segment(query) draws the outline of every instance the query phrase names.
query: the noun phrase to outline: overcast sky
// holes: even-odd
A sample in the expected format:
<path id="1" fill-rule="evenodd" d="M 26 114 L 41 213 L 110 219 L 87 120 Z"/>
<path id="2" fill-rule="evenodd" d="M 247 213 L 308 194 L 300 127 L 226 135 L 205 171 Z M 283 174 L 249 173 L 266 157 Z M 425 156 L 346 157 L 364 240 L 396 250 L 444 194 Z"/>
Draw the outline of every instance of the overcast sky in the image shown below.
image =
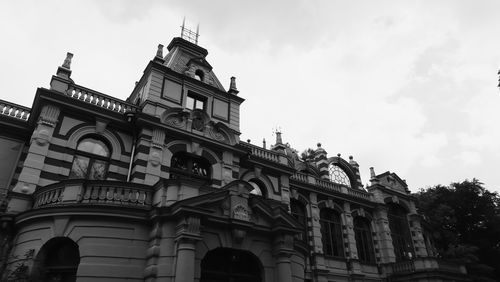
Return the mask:
<path id="1" fill-rule="evenodd" d="M 500 191 L 500 92 L 497 86 L 497 72 L 500 67 L 500 1 L 268 1 L 67 1 L 0 1 L 0 99 L 31 107 L 37 87 L 46 87 L 68 51 L 74 53 L 71 76 L 77 84 L 123 99 L 129 95 L 159 43 L 167 45 L 173 37 L 179 36 L 183 16 L 193 29 L 200 23 L 199 45 L 209 50 L 208 59 L 219 79 L 227 89 L 230 76 L 236 76 L 240 96 L 246 99 L 241 110 L 241 139 L 260 145 L 263 138 L 273 144 L 273 128 L 279 126 L 283 132 L 283 139 L 300 152 L 321 142 L 330 157 L 340 153 L 347 159 L 350 154 L 359 163 L 364 185 L 369 181 L 369 167 L 373 166 L 377 174 L 391 170 L 407 181 L 412 192 L 424 187 L 477 178 L 490 190 Z"/>

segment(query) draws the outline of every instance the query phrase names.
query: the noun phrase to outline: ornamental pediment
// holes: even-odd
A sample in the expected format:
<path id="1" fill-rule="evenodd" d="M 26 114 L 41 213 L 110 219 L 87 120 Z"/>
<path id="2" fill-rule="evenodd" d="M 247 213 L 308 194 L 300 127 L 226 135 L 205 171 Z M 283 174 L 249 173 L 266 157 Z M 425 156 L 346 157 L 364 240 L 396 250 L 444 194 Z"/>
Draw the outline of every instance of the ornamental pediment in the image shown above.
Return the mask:
<path id="1" fill-rule="evenodd" d="M 236 144 L 236 137 L 233 130 L 223 123 L 212 120 L 208 114 L 202 110 L 197 109 L 193 110 L 188 110 L 181 108 L 175 108 L 165 111 L 161 118 L 161 122 L 169 126 L 187 131 L 206 137 L 225 144 L 234 145 Z"/>

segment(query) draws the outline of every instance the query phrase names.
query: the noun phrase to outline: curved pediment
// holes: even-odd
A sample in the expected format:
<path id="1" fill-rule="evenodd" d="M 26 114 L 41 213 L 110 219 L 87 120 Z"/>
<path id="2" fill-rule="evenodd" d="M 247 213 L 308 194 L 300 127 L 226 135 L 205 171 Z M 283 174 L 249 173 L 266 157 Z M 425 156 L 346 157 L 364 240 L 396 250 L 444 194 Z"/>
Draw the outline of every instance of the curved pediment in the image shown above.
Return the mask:
<path id="1" fill-rule="evenodd" d="M 187 110 L 183 108 L 169 108 L 161 115 L 160 119 L 163 124 L 190 132 L 196 133 L 225 144 L 234 145 L 238 142 L 234 130 L 233 130 L 223 123 L 213 121 L 205 111 L 197 109 L 193 110 Z"/>

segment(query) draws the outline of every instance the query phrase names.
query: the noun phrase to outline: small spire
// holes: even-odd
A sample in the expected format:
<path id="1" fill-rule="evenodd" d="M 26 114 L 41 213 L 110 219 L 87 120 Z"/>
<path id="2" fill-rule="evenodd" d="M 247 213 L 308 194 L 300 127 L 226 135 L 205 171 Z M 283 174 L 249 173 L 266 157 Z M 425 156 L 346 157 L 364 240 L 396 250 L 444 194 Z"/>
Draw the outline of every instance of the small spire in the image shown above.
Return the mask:
<path id="1" fill-rule="evenodd" d="M 282 139 L 281 133 L 282 134 L 280 131 L 276 130 L 276 144 L 283 144 Z"/>
<path id="2" fill-rule="evenodd" d="M 163 58 L 163 47 L 165 47 L 161 44 L 159 44 L 158 47 L 157 51 L 156 56 L 157 57 Z"/>
<path id="3" fill-rule="evenodd" d="M 69 52 L 68 51 L 65 59 L 62 65 L 62 67 L 67 69 L 70 70 L 71 68 L 71 62 L 73 55 L 73 54 Z"/>
<path id="4" fill-rule="evenodd" d="M 64 60 L 62 65 L 58 67 L 56 74 L 56 76 L 65 79 L 70 79 L 71 73 L 72 73 L 71 66 L 71 62 L 73 55 L 72 53 L 68 52 L 67 51 L 66 57 Z"/>
<path id="5" fill-rule="evenodd" d="M 161 44 L 159 44 L 157 50 L 156 55 L 153 60 L 153 61 L 158 62 L 162 64 L 166 61 L 164 60 L 163 55 L 163 47 L 165 47 Z"/>
<path id="6" fill-rule="evenodd" d="M 236 83 L 236 79 L 233 75 L 230 80 L 230 85 L 228 93 L 231 94 L 237 95 L 240 92 L 237 90 Z"/>
<path id="7" fill-rule="evenodd" d="M 266 141 L 264 137 L 263 140 L 263 148 L 266 149 L 267 149 L 266 146 Z"/>
<path id="8" fill-rule="evenodd" d="M 371 179 L 377 178 L 376 177 L 376 175 L 373 167 L 370 167 L 370 173 Z"/>

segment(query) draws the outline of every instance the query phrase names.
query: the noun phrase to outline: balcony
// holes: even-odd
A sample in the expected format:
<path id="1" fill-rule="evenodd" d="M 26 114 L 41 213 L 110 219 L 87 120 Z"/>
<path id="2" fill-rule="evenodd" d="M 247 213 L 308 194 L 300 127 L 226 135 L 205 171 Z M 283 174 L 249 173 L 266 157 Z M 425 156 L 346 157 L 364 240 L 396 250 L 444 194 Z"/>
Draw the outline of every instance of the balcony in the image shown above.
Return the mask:
<path id="1" fill-rule="evenodd" d="M 467 272 L 464 265 L 459 264 L 430 257 L 426 257 L 422 258 L 417 258 L 412 260 L 393 263 L 384 266 L 384 270 L 387 275 L 391 277 L 391 281 L 407 281 L 419 277 L 421 274 L 430 275 L 441 278 L 451 278 L 457 281 L 468 281 L 466 277 Z"/>
<path id="2" fill-rule="evenodd" d="M 338 193 L 341 193 L 349 195 L 353 197 L 358 198 L 365 200 L 371 200 L 371 193 L 367 192 L 363 190 L 355 189 L 323 179 L 317 178 L 313 176 L 298 172 L 292 175 L 290 179 L 297 182 L 304 183 L 317 186 L 319 188 Z"/>
<path id="3" fill-rule="evenodd" d="M 49 207 L 54 207 L 76 205 L 114 206 L 129 207 L 143 209 L 151 209 L 152 192 L 151 187 L 143 185 L 128 182 L 89 180 L 76 179 L 62 181 L 54 184 L 39 188 L 33 195 L 33 209 L 39 209 Z"/>

